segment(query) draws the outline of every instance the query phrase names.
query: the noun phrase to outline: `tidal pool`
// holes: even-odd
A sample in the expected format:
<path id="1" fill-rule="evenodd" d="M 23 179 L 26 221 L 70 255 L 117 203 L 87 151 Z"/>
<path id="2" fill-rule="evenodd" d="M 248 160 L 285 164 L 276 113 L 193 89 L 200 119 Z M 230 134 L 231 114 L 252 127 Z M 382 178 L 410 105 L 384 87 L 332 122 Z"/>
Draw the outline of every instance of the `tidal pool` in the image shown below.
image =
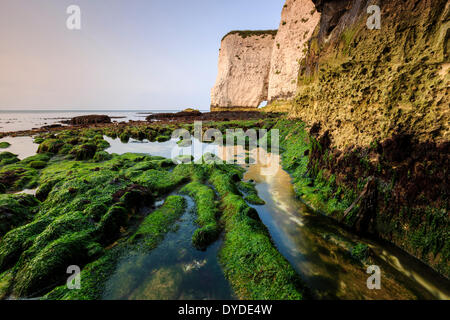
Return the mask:
<path id="1" fill-rule="evenodd" d="M 267 227 L 278 250 L 292 265 L 318 299 L 450 299 L 450 282 L 419 261 L 393 246 L 368 239 L 363 239 L 343 229 L 329 218 L 311 211 L 297 198 L 289 174 L 281 168 L 279 155 L 266 154 L 263 150 L 254 150 L 250 157 L 259 160 L 255 164 L 243 165 L 246 170 L 245 179 L 254 181 L 260 197 L 267 203 L 262 206 L 254 206 L 263 222 Z M 190 245 L 190 238 L 195 226 L 185 220 L 194 218 L 185 215 L 177 231 L 169 234 L 163 244 L 148 255 L 128 256 L 119 266 L 117 274 L 111 280 L 105 298 L 161 298 L 191 298 L 196 299 L 211 298 L 215 299 L 233 297 L 225 282 L 214 257 L 219 250 L 220 242 L 216 242 L 204 253 L 195 251 Z M 191 147 L 180 148 L 173 139 L 164 143 L 132 141 L 127 144 L 108 138 L 111 147 L 106 151 L 120 154 L 128 152 L 143 153 L 170 158 L 175 154 L 188 154 L 195 149 L 192 154 L 197 161 L 203 153 L 210 152 L 224 159 L 237 159 L 249 154 L 241 147 L 226 148 L 213 144 L 206 144 L 194 139 Z M 371 248 L 375 262 L 381 269 L 381 290 L 371 290 L 367 288 L 367 266 L 351 258 L 350 251 L 356 243 L 365 243 Z M 185 273 L 186 269 L 205 268 L 205 254 L 209 256 L 206 263 L 213 261 L 214 269 L 207 281 L 212 281 L 218 289 L 213 292 L 209 291 L 204 287 L 203 276 L 197 277 L 198 273 Z M 129 284 L 134 290 L 122 289 L 113 283 L 124 283 L 126 280 L 116 281 L 117 277 L 133 279 Z M 186 252 L 189 258 L 184 259 Z"/>
<path id="2" fill-rule="evenodd" d="M 7 137 L 0 139 L 0 142 L 6 142 L 11 143 L 9 147 L 4 149 L 0 149 L 0 153 L 1 152 L 7 151 L 17 155 L 19 159 L 23 160 L 28 157 L 35 155 L 38 149 L 39 145 L 33 142 L 33 137 L 27 136 L 22 137 Z"/>
<path id="3" fill-rule="evenodd" d="M 329 218 L 315 213 L 308 209 L 296 196 L 289 174 L 280 167 L 274 172 L 265 170 L 264 166 L 256 164 L 250 166 L 245 175 L 245 179 L 255 181 L 259 195 L 267 204 L 263 206 L 253 206 L 268 229 L 278 249 L 297 271 L 312 290 L 316 298 L 336 299 L 450 299 L 449 282 L 419 261 L 411 257 L 399 249 L 392 246 L 361 238 L 346 231 Z M 370 275 L 366 273 L 367 265 L 361 264 L 351 258 L 350 251 L 356 243 L 365 243 L 370 247 L 373 253 L 375 262 L 381 269 L 381 290 L 368 290 L 367 285 L 367 280 Z"/>
<path id="4" fill-rule="evenodd" d="M 195 223 L 196 216 L 195 205 L 191 198 L 185 197 L 188 205 L 184 214 L 165 237 L 158 247 L 150 251 L 142 249 L 135 249 L 122 256 L 112 277 L 108 280 L 103 298 L 109 300 L 125 299 L 130 300 L 175 300 L 179 299 L 194 300 L 226 300 L 235 299 L 228 282 L 225 278 L 218 261 L 217 255 L 222 241 L 220 239 L 214 243 L 205 251 L 199 251 L 192 246 L 192 235 L 197 227 Z"/>

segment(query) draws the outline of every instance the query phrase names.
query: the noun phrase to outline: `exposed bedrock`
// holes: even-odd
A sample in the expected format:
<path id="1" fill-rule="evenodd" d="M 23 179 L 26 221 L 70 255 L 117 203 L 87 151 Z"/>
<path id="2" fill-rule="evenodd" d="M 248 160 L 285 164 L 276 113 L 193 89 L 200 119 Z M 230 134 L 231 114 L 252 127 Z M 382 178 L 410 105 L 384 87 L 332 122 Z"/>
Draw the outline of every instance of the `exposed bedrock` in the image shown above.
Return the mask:
<path id="1" fill-rule="evenodd" d="M 330 131 L 333 145 L 342 150 L 348 146 L 368 146 L 375 140 L 382 140 L 396 134 L 410 134 L 422 141 L 430 140 L 440 142 L 449 141 L 450 105 L 449 47 L 450 5 L 446 0 L 417 1 L 413 0 L 399 1 L 376 1 L 360 0 L 320 1 L 314 0 L 321 15 L 320 23 L 309 43 L 308 54 L 300 65 L 297 96 L 291 103 L 291 116 L 301 119 L 312 125 L 317 122 L 322 123 L 322 132 Z M 372 14 L 368 13 L 368 7 L 374 4 L 381 8 L 381 30 L 370 30 L 366 24 Z"/>
<path id="2" fill-rule="evenodd" d="M 87 115 L 85 116 L 81 116 L 75 117 L 68 121 L 65 121 L 65 123 L 73 125 L 84 125 L 102 123 L 111 123 L 111 119 L 109 116 L 105 115 Z"/>

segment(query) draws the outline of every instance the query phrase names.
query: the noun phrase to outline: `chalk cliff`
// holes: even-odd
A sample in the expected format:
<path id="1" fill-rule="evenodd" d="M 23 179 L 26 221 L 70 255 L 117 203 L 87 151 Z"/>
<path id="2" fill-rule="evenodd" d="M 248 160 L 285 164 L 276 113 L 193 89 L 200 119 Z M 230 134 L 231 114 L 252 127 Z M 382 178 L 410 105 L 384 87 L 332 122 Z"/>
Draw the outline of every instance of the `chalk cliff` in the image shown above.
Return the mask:
<path id="1" fill-rule="evenodd" d="M 312 35 L 320 19 L 320 14 L 315 7 L 311 0 L 287 0 L 282 11 L 281 20 L 275 42 L 271 60 L 271 67 L 269 79 L 268 98 L 269 101 L 291 98 L 294 96 L 297 90 L 297 81 L 300 61 L 305 57 L 308 47 L 308 42 Z"/>
<path id="2" fill-rule="evenodd" d="M 279 31 L 235 31 L 231 32 L 223 38 L 219 55 L 218 72 L 216 83 L 211 93 L 211 110 L 216 111 L 234 108 L 241 110 L 251 110 L 257 108 L 261 102 L 294 97 L 296 92 L 299 67 L 299 63 L 305 56 L 307 48 L 307 43 L 320 19 L 320 15 L 311 0 L 287 0 L 283 8 Z"/>
<path id="3" fill-rule="evenodd" d="M 300 154 L 293 160 L 308 157 L 308 182 L 297 187 L 302 198 L 308 198 L 308 184 L 314 187 L 309 203 L 360 232 L 373 234 L 395 244 L 434 268 L 445 276 L 450 277 L 449 258 L 450 254 L 449 183 L 450 145 L 450 45 L 450 3 L 446 0 L 406 0 L 402 1 L 390 0 L 313 0 L 321 16 L 320 21 L 308 43 L 307 53 L 300 65 L 296 97 L 285 103 L 290 117 L 306 123 L 312 144 L 305 154 Z M 380 10 L 380 29 L 369 28 L 376 11 Z M 350 199 L 352 204 L 344 212 L 336 209 L 335 203 L 343 203 Z M 280 102 L 274 102 L 267 110 L 278 111 Z M 376 10 L 369 10 L 372 5 L 377 5 Z"/>
<path id="4" fill-rule="evenodd" d="M 218 74 L 216 83 L 211 93 L 211 111 L 229 110 L 231 108 L 242 110 L 251 110 L 257 108 L 261 102 L 267 100 L 268 82 L 273 45 L 276 31 L 270 30 L 268 31 L 239 31 L 231 32 L 224 37 L 221 44 L 218 67 Z"/>
<path id="5" fill-rule="evenodd" d="M 268 81 L 259 82 L 259 94 L 272 102 L 263 111 L 287 111 L 290 118 L 304 121 L 309 137 L 298 137 L 311 143 L 303 154 L 295 154 L 295 147 L 289 152 L 292 157 L 289 169 L 295 174 L 307 158 L 307 170 L 296 178 L 298 195 L 308 201 L 308 188 L 313 188 L 310 204 L 362 233 L 368 232 L 395 244 L 450 278 L 449 202 L 450 126 L 450 2 L 446 0 L 312 0 L 316 13 L 309 0 L 286 0 L 279 29 L 273 44 Z M 378 9 L 381 29 L 369 27 Z M 346 202 L 350 206 L 344 211 L 337 208 L 336 204 Z M 233 69 L 233 77 L 245 73 L 245 69 Z M 233 79 L 225 77 L 221 78 L 223 88 Z M 286 139 L 300 132 L 292 129 Z M 288 147 L 297 141 L 284 141 Z M 222 90 L 223 97 L 230 94 Z M 264 58 L 264 69 L 268 62 Z M 298 59 L 297 67 L 293 62 Z"/>

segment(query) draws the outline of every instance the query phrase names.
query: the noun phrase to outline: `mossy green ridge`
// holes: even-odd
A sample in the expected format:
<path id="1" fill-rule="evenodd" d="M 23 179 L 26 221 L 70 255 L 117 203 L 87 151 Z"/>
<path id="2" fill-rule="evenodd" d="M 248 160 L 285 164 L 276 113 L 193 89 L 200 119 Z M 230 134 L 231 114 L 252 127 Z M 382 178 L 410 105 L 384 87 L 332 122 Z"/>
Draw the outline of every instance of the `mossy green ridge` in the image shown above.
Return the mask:
<path id="1" fill-rule="evenodd" d="M 226 276 L 229 280 L 237 296 L 241 299 L 303 299 L 305 288 L 301 280 L 292 267 L 276 249 L 266 228 L 260 220 L 256 211 L 247 205 L 239 193 L 233 179 L 233 172 L 227 171 L 228 167 L 222 167 L 213 169 L 210 180 L 221 197 L 221 209 L 223 213 L 221 220 L 225 227 L 225 239 L 219 256 Z"/>
<path id="2" fill-rule="evenodd" d="M 24 224 L 29 221 L 33 218 L 33 214 L 37 212 L 39 205 L 39 201 L 34 197 L 30 195 L 22 194 L 15 195 L 11 194 L 0 194 L 0 238 L 11 229 L 18 227 Z"/>
<path id="3" fill-rule="evenodd" d="M 238 185 L 239 190 L 245 194 L 245 198 L 244 199 L 249 203 L 255 205 L 264 205 L 265 201 L 259 197 L 256 189 L 254 184 L 250 182 L 248 182 L 241 181 Z"/>
<path id="4" fill-rule="evenodd" d="M 0 166 L 2 166 L 14 163 L 19 161 L 19 160 L 16 155 L 6 151 L 0 153 Z"/>
<path id="5" fill-rule="evenodd" d="M 122 248 L 118 248 L 107 249 L 103 256 L 93 262 L 86 265 L 83 269 L 80 274 L 82 285 L 79 290 L 69 290 L 66 285 L 64 285 L 57 287 L 41 298 L 47 300 L 100 300 L 102 297 L 104 289 L 104 285 L 114 271 L 117 261 L 120 256 Z"/>
<path id="6" fill-rule="evenodd" d="M 7 142 L 3 141 L 4 142 L 0 142 L 0 149 L 5 149 L 11 146 L 11 144 Z"/>
<path id="7" fill-rule="evenodd" d="M 2 210 L 19 210 L 20 212 L 10 224 L 2 233 L 8 232 L 0 237 L 0 273 L 8 272 L 13 274 L 13 281 L 7 281 L 10 285 L 5 291 L 17 297 L 31 297 L 44 295 L 67 279 L 66 268 L 70 265 L 79 265 L 93 284 L 97 283 L 96 276 L 91 275 L 97 271 L 88 268 L 99 258 L 108 261 L 109 247 L 128 233 L 130 228 L 142 219 L 138 207 L 151 205 L 155 197 L 163 195 L 173 190 L 184 181 L 188 181 L 189 176 L 170 172 L 174 166 L 172 162 L 166 159 L 137 154 L 113 155 L 104 158 L 109 160 L 102 161 L 98 159 L 85 161 L 76 160 L 69 154 L 65 156 L 52 153 L 44 153 L 0 168 L 0 173 L 6 170 L 22 169 L 32 176 L 33 183 L 40 186 L 35 196 L 43 202 L 41 203 L 32 196 L 20 195 L 1 195 Z M 180 198 L 169 198 L 165 209 L 171 204 L 180 206 Z M 46 167 L 38 170 L 29 166 L 39 161 L 45 163 Z M 72 133 L 70 137 L 75 140 L 82 139 L 86 133 L 76 135 Z M 94 296 L 99 289 L 90 288 L 91 293 L 87 292 L 86 297 Z M 99 263 L 99 267 L 110 268 Z M 155 224 L 163 223 L 158 219 Z M 84 271 L 86 264 L 89 271 Z"/>
<path id="8" fill-rule="evenodd" d="M 199 182 L 192 182 L 184 187 L 180 192 L 185 193 L 194 199 L 197 209 L 197 216 L 196 223 L 200 225 L 200 228 L 196 230 L 192 238 L 193 243 L 197 248 L 203 249 L 216 240 L 220 234 L 220 227 L 217 220 L 219 213 L 216 207 L 215 194 L 211 188 Z"/>
<path id="9" fill-rule="evenodd" d="M 356 197 L 356 193 L 349 188 L 343 187 L 338 187 L 335 182 L 335 177 L 332 176 L 328 179 L 324 176 L 322 171 L 315 165 L 310 165 L 310 159 L 309 155 L 316 149 L 320 149 L 319 142 L 307 133 L 305 123 L 299 121 L 281 120 L 274 128 L 279 130 L 280 140 L 280 146 L 282 149 L 282 165 L 291 175 L 293 179 L 292 182 L 299 198 L 315 209 L 327 213 L 342 212 L 351 206 Z"/>
<path id="10" fill-rule="evenodd" d="M 171 225 L 178 219 L 179 219 L 185 210 L 186 206 L 186 200 L 180 196 L 168 196 L 165 200 L 163 205 L 148 215 L 140 225 L 137 231 L 130 237 L 130 241 L 136 241 L 141 240 L 147 249 L 154 249 L 164 236 L 164 234 L 168 232 Z"/>
<path id="11" fill-rule="evenodd" d="M 13 272 L 9 271 L 7 271 L 5 272 L 0 274 L 0 300 L 5 299 L 9 293 L 9 288 L 10 288 L 14 277 L 13 276 Z"/>
<path id="12" fill-rule="evenodd" d="M 50 158 L 49 154 L 42 154 L 29 157 L 21 161 L 14 155 L 5 152 L 5 153 L 0 154 L 0 160 L 3 154 L 3 161 L 0 162 L 0 185 L 3 185 L 4 192 L 7 191 L 19 191 L 27 188 L 30 189 L 35 188 L 38 184 L 39 170 L 45 167 Z"/>

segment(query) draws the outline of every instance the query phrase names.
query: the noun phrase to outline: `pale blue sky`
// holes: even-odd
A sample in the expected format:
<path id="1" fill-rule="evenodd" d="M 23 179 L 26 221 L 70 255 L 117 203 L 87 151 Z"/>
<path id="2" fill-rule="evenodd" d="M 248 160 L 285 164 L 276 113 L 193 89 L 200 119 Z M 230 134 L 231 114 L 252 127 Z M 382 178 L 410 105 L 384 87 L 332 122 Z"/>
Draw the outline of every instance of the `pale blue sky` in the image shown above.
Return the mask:
<path id="1" fill-rule="evenodd" d="M 174 109 L 193 106 L 208 110 L 210 101 L 210 90 L 214 83 L 217 73 L 217 61 L 221 38 L 230 30 L 241 29 L 278 29 L 283 0 L 60 0 L 0 0 L 0 109 L 78 109 L 104 108 L 109 109 Z M 82 31 L 69 31 L 66 27 L 66 8 L 72 4 L 80 5 L 82 12 Z"/>

